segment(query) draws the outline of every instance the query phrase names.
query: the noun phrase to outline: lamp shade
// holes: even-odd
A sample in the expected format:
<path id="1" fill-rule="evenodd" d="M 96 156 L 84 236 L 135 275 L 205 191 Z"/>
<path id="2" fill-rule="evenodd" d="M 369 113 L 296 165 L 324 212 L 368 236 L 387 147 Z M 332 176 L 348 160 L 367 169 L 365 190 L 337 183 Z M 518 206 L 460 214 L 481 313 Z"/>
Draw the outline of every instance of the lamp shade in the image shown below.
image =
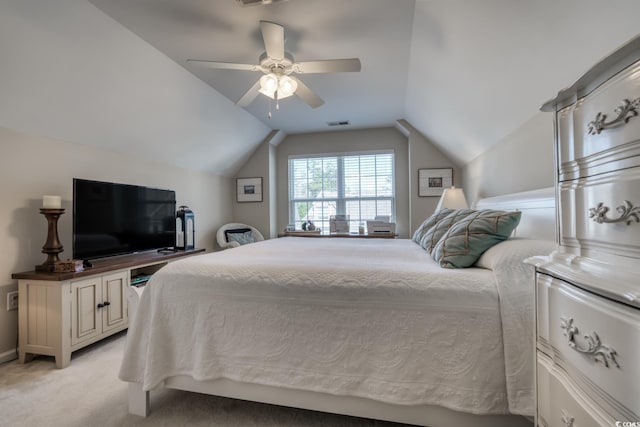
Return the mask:
<path id="1" fill-rule="evenodd" d="M 463 190 L 460 188 L 451 187 L 444 190 L 436 208 L 436 212 L 444 208 L 457 209 L 464 209 L 468 208 L 468 206 Z"/>
<path id="2" fill-rule="evenodd" d="M 283 76 L 279 79 L 278 88 L 278 98 L 283 99 L 287 97 L 292 96 L 295 92 L 297 88 L 297 82 L 293 79 L 288 76 Z"/>
<path id="3" fill-rule="evenodd" d="M 273 99 L 275 92 L 278 88 L 278 78 L 275 74 L 271 73 L 263 75 L 260 79 L 260 87 L 259 92 Z"/>

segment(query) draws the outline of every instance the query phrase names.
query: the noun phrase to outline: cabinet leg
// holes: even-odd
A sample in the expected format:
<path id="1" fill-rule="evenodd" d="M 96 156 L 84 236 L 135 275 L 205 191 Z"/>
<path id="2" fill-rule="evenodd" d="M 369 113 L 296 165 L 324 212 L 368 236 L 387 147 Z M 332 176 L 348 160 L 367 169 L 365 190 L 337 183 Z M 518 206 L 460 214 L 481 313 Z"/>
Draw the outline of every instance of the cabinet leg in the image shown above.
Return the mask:
<path id="1" fill-rule="evenodd" d="M 19 363 L 23 364 L 31 362 L 33 359 L 34 355 L 30 353 L 27 353 L 23 351 L 19 351 L 19 360 L 18 358 Z"/>
<path id="2" fill-rule="evenodd" d="M 58 369 L 62 369 L 67 367 L 70 363 L 71 353 L 69 350 L 61 350 L 57 352 L 56 351 L 55 358 L 56 366 Z"/>
<path id="3" fill-rule="evenodd" d="M 129 413 L 143 417 L 147 417 L 149 413 L 149 391 L 144 391 L 141 383 L 130 382 L 128 388 Z"/>

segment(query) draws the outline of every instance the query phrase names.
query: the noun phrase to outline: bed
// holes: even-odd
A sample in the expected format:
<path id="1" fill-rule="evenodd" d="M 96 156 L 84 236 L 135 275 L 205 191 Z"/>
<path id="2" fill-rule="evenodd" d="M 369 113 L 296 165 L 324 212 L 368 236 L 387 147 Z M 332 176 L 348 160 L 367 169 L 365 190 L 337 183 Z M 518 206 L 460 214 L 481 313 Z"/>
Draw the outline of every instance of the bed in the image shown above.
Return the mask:
<path id="1" fill-rule="evenodd" d="M 533 415 L 533 272 L 520 261 L 529 256 L 549 253 L 553 248 L 553 194 L 549 189 L 478 201 L 477 208 L 520 209 L 523 215 L 515 237 L 495 246 L 482 256 L 476 268 L 442 269 L 410 239 L 315 239 L 284 237 L 177 261 L 157 272 L 136 303 L 119 378 L 129 382 L 129 404 L 131 413 L 146 416 L 149 411 L 149 390 L 166 387 L 289 406 L 429 426 L 508 426 L 529 425 L 524 416 Z"/>

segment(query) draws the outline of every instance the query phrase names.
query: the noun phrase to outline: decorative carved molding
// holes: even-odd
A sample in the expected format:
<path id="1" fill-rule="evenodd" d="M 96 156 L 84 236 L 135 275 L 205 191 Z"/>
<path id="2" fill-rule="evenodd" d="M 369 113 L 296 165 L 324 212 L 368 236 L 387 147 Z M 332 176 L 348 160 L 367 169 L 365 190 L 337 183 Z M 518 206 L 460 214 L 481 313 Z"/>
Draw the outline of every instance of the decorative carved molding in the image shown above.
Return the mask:
<path id="1" fill-rule="evenodd" d="M 573 427 L 575 420 L 575 418 L 570 416 L 565 410 L 562 410 L 562 415 L 561 419 L 564 425 L 568 427 Z"/>
<path id="2" fill-rule="evenodd" d="M 581 353 L 591 355 L 596 362 L 602 362 L 609 369 L 609 359 L 616 367 L 620 367 L 616 359 L 616 351 L 613 349 L 602 345 L 600 338 L 595 331 L 590 334 L 592 335 L 585 335 L 586 347 L 580 347 L 575 340 L 575 335 L 579 333 L 578 327 L 574 325 L 574 321 L 572 317 L 567 319 L 560 317 L 561 322 L 560 326 L 563 331 L 563 335 L 567 337 L 569 347 Z"/>
<path id="3" fill-rule="evenodd" d="M 640 206 L 634 207 L 631 201 L 625 200 L 623 205 L 617 206 L 616 211 L 621 215 L 617 218 L 607 218 L 606 215 L 610 209 L 601 202 L 594 208 L 589 208 L 589 217 L 598 223 L 610 223 L 625 222 L 629 226 L 633 221 L 640 222 Z"/>
<path id="4" fill-rule="evenodd" d="M 625 99 L 622 101 L 622 105 L 616 108 L 614 112 L 618 116 L 610 122 L 605 122 L 607 115 L 603 113 L 598 112 L 594 120 L 588 123 L 588 134 L 593 135 L 599 134 L 604 130 L 626 124 L 631 118 L 638 115 L 637 109 L 640 108 L 640 98 L 637 98 L 632 101 Z"/>

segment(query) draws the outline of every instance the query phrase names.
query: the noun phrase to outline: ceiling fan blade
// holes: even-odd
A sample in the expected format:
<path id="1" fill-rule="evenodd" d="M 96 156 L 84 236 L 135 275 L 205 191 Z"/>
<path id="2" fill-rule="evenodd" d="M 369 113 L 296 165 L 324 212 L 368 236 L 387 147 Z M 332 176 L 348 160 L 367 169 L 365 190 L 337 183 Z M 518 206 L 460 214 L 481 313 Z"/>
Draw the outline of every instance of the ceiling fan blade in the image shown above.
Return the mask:
<path id="1" fill-rule="evenodd" d="M 237 101 L 236 105 L 241 107 L 245 107 L 252 103 L 259 93 L 260 87 L 260 82 L 259 80 Z"/>
<path id="2" fill-rule="evenodd" d="M 264 41 L 266 53 L 268 57 L 279 60 L 284 59 L 284 29 L 281 25 L 266 21 L 260 21 L 262 36 Z"/>
<path id="3" fill-rule="evenodd" d="M 312 108 L 317 108 L 324 104 L 324 101 L 310 89 L 301 81 L 295 77 L 291 76 L 288 76 L 297 82 L 297 88 L 295 94 L 305 102 Z"/>
<path id="4" fill-rule="evenodd" d="M 357 72 L 361 71 L 361 64 L 359 58 L 353 58 L 349 59 L 343 59 L 325 60 L 302 62 L 294 63 L 292 67 L 294 72 L 304 74 L 319 73 L 342 72 Z"/>
<path id="5" fill-rule="evenodd" d="M 202 60 L 188 59 L 185 61 L 188 63 L 192 63 L 209 68 L 220 69 L 242 70 L 251 71 L 260 71 L 260 65 L 246 64 L 223 62 Z"/>

